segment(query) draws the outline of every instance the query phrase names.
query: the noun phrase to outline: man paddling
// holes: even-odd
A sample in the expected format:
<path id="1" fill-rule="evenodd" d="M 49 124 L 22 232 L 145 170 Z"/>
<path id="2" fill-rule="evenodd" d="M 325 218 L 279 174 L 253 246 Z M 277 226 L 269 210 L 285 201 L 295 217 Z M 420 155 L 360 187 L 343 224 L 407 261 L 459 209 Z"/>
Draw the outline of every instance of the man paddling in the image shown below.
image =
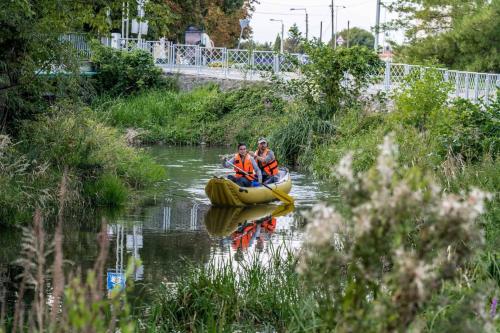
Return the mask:
<path id="1" fill-rule="evenodd" d="M 246 144 L 242 143 L 238 143 L 238 151 L 232 158 L 228 160 L 224 157 L 223 162 L 223 167 L 227 168 L 234 167 L 235 175 L 228 175 L 228 179 L 243 187 L 251 187 L 253 181 L 256 180 L 260 183 L 262 183 L 262 174 L 256 162 L 248 153 Z"/>
<path id="2" fill-rule="evenodd" d="M 258 141 L 258 150 L 249 153 L 256 161 L 260 170 L 261 170 L 263 177 L 264 184 L 276 183 L 279 179 L 278 178 L 279 169 L 278 171 L 278 163 L 276 159 L 273 151 L 268 148 L 267 139 L 261 137 Z"/>

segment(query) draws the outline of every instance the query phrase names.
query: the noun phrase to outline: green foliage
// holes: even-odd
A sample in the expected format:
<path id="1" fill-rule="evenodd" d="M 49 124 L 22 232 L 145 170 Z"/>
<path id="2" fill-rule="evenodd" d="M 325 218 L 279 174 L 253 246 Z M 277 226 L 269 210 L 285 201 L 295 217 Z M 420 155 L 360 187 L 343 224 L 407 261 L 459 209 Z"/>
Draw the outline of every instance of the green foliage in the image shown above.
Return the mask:
<path id="1" fill-rule="evenodd" d="M 298 28 L 297 24 L 294 23 L 289 29 L 288 33 L 288 37 L 284 42 L 284 51 L 291 53 L 303 53 L 304 51 L 304 38 Z"/>
<path id="2" fill-rule="evenodd" d="M 426 70 L 423 74 L 415 72 L 407 76 L 402 89 L 395 94 L 395 102 L 396 110 L 391 117 L 393 122 L 408 127 L 413 127 L 422 132 L 428 130 L 430 135 L 439 142 L 439 146 L 433 145 L 435 153 L 443 158 L 448 154 L 472 161 L 479 160 L 486 154 L 497 157 L 499 150 L 499 138 L 500 110 L 498 101 L 489 105 L 479 105 L 466 100 L 458 99 L 449 104 L 447 100 L 451 88 L 449 84 L 442 82 L 442 74 L 433 70 Z"/>
<path id="3" fill-rule="evenodd" d="M 81 31 L 84 26 L 89 30 L 96 33 L 109 31 L 109 26 L 106 20 L 107 8 L 118 11 L 121 7 L 121 1 L 77 2 L 73 1 L 59 2 L 48 0 L 35 0 L 31 1 L 17 0 L 0 2 L 0 131 L 14 132 L 14 124 L 19 120 L 30 118 L 44 110 L 47 102 L 44 97 L 64 98 L 75 94 L 86 95 L 85 90 L 78 87 L 80 82 L 78 64 L 78 55 L 75 49 L 68 43 L 61 42 L 59 38 L 68 32 Z M 55 75 L 53 70 L 63 68 L 65 72 L 64 75 Z M 56 78 L 48 78 L 47 73 Z"/>
<path id="4" fill-rule="evenodd" d="M 94 182 L 86 183 L 84 187 L 84 192 L 96 205 L 111 206 L 118 206 L 123 205 L 126 201 L 128 197 L 128 191 L 127 187 L 123 184 L 122 180 L 115 175 L 109 174 L 103 174 Z"/>
<path id="5" fill-rule="evenodd" d="M 217 119 L 217 111 L 211 107 L 219 96 L 217 89 L 210 87 L 204 87 L 188 93 L 184 92 L 178 93 L 163 90 L 149 91 L 136 96 L 119 98 L 108 103 L 97 103 L 97 117 L 106 121 L 112 125 L 124 128 L 138 128 L 142 130 L 141 139 L 146 142 L 162 142 L 170 144 L 196 144 L 206 139 L 207 131 L 207 126 Z"/>
<path id="6" fill-rule="evenodd" d="M 93 48 L 92 60 L 96 64 L 98 73 L 94 77 L 96 89 L 111 96 L 122 95 L 126 95 L 149 88 L 156 88 L 168 85 L 166 80 L 162 77 L 162 70 L 155 65 L 151 54 L 145 51 L 137 49 L 129 52 L 125 52 L 94 43 Z"/>
<path id="7" fill-rule="evenodd" d="M 286 102 L 274 91 L 267 85 L 249 85 L 247 86 L 222 93 L 213 106 L 213 110 L 218 112 L 220 117 L 210 128 L 209 137 L 208 142 L 218 144 L 244 142 L 252 144 L 260 137 L 269 135 L 273 129 L 284 121 L 286 116 L 284 113 Z M 274 141 L 269 143 L 274 146 Z"/>
<path id="8" fill-rule="evenodd" d="M 216 86 L 205 86 L 189 92 L 176 93 L 162 90 L 148 92 L 135 96 L 118 99 L 109 103 L 101 103 L 96 112 L 98 117 L 112 125 L 124 128 L 132 127 L 142 129 L 141 140 L 148 142 L 163 142 L 171 144 L 198 144 L 202 142 L 213 144 L 222 144 L 241 141 L 254 142 L 259 136 L 267 135 L 276 124 L 283 111 L 285 103 L 276 93 L 270 90 L 264 85 L 253 85 L 221 93 Z"/>
<path id="9" fill-rule="evenodd" d="M 357 27 L 353 27 L 349 29 L 349 31 L 345 29 L 339 32 L 338 35 L 342 36 L 345 42 L 344 46 L 347 46 L 347 44 L 350 46 L 364 46 L 369 49 L 373 49 L 374 45 L 375 38 L 373 34 L 363 29 Z"/>
<path id="10" fill-rule="evenodd" d="M 497 47 L 500 34 L 500 23 L 498 19 L 500 15 L 500 3 L 496 1 L 471 0 L 428 1 L 408 0 L 399 0 L 392 3 L 389 8 L 398 14 L 398 18 L 390 24 L 390 28 L 405 28 L 410 43 L 397 49 L 398 61 L 421 64 L 433 59 L 445 66 L 453 69 L 486 72 L 500 72 L 500 62 Z"/>
<path id="11" fill-rule="evenodd" d="M 427 130 L 429 124 L 435 121 L 445 121 L 446 118 L 434 119 L 441 116 L 441 111 L 446 105 L 451 87 L 449 84 L 443 82 L 441 73 L 435 70 L 429 69 L 421 73 L 420 70 L 414 71 L 406 76 L 401 90 L 395 92 L 395 104 L 397 112 L 394 115 L 395 121 L 406 125 L 415 127 L 421 131 Z"/>
<path id="12" fill-rule="evenodd" d="M 281 46 L 281 38 L 279 34 L 276 37 L 275 42 L 273 44 L 273 51 L 276 52 L 280 52 Z"/>
<path id="13" fill-rule="evenodd" d="M 276 152 L 279 157 L 280 155 L 280 160 L 291 165 L 308 165 L 313 155 L 313 148 L 329 140 L 336 130 L 330 121 L 318 118 L 315 112 L 311 111 L 305 105 L 297 104 L 289 107 L 286 111 L 283 121 L 272 132 L 270 136 Z"/>
<path id="14" fill-rule="evenodd" d="M 357 174 L 352 171 L 352 154 L 343 158 L 336 170 L 336 174 L 342 181 L 342 194 L 348 209 L 342 216 L 332 207 L 321 205 L 314 208 L 307 226 L 301 260 L 298 269 L 309 283 L 305 285 L 316 292 L 321 315 L 326 325 L 344 331 L 397 332 L 419 327 L 418 315 L 430 302 L 434 294 L 440 292 L 445 280 L 455 284 L 467 271 L 469 260 L 474 258 L 474 250 L 479 249 L 482 240 L 476 220 L 484 211 L 484 205 L 487 195 L 475 189 L 466 195 L 443 194 L 437 185 L 417 168 L 405 168 L 398 165 L 396 156 L 398 150 L 389 137 L 384 140 L 374 167 L 364 174 Z M 486 317 L 473 316 L 459 317 L 452 325 L 459 327 L 469 320 L 481 328 L 492 324 Z M 483 307 L 488 305 L 479 303 Z"/>
<path id="15" fill-rule="evenodd" d="M 450 108 L 442 111 L 441 119 L 433 123 L 432 130 L 433 134 L 438 136 L 445 148 L 454 155 L 459 156 L 469 161 L 477 161 L 482 159 L 486 155 L 497 158 L 500 152 L 500 105 L 499 101 L 488 105 L 475 104 L 467 100 L 458 100 L 453 102 Z"/>
<path id="16" fill-rule="evenodd" d="M 358 99 L 362 89 L 367 87 L 374 79 L 373 74 L 381 67 L 381 62 L 373 51 L 364 47 L 340 48 L 334 49 L 322 43 L 307 43 L 306 52 L 309 57 L 308 62 L 300 67 L 303 74 L 303 79 L 291 80 L 285 84 L 290 90 L 305 100 L 308 104 L 323 107 L 319 108 L 321 118 L 326 119 L 340 110 L 342 106 L 352 104 Z"/>
<path id="17" fill-rule="evenodd" d="M 63 110 L 53 110 L 50 114 L 33 121 L 26 122 L 22 127 L 20 133 L 21 141 L 14 146 L 10 145 L 1 151 L 0 158 L 0 202 L 0 224 L 28 221 L 35 207 L 44 207 L 47 213 L 53 211 L 56 201 L 57 182 L 63 170 L 67 167 L 70 174 L 68 186 L 69 200 L 76 206 L 83 201 L 89 200 L 105 205 L 118 205 L 124 203 L 129 188 L 138 188 L 150 185 L 162 179 L 165 171 L 141 150 L 127 146 L 125 139 L 117 130 L 105 126 L 91 119 L 91 113 L 80 110 L 70 111 L 64 108 Z"/>

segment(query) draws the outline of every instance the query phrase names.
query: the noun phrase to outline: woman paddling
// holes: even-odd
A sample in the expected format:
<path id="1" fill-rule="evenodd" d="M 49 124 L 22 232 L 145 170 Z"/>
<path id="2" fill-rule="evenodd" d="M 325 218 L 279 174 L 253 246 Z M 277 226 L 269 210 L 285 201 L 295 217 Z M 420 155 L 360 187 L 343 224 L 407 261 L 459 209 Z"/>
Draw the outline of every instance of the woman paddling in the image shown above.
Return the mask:
<path id="1" fill-rule="evenodd" d="M 223 167 L 228 168 L 233 167 L 236 175 L 228 175 L 228 179 L 243 187 L 251 187 L 254 180 L 258 180 L 258 183 L 262 183 L 262 173 L 255 160 L 248 154 L 247 147 L 245 143 L 238 143 L 238 151 L 231 159 L 227 160 L 227 158 L 223 156 Z"/>

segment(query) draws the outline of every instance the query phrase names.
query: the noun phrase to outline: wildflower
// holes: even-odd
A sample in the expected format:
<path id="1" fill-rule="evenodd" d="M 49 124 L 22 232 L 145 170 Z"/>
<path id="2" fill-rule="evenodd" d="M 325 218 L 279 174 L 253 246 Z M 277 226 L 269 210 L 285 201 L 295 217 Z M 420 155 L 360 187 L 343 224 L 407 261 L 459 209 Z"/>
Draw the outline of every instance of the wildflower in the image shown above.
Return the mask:
<path id="1" fill-rule="evenodd" d="M 312 221 L 306 226 L 305 239 L 306 243 L 312 244 L 315 246 L 322 246 L 329 245 L 333 240 L 334 234 L 341 230 L 343 224 L 341 216 L 331 207 L 329 207 L 324 204 L 319 204 L 314 206 L 308 216 Z"/>
<path id="2" fill-rule="evenodd" d="M 339 163 L 339 164 L 336 169 L 336 172 L 339 177 L 344 178 L 348 183 L 352 183 L 354 181 L 354 177 L 352 167 L 353 156 L 352 152 L 350 152 L 344 156 Z"/>
<path id="3" fill-rule="evenodd" d="M 495 296 L 492 300 L 490 312 L 491 317 L 494 318 L 496 315 L 497 302 L 497 298 Z"/>
<path id="4" fill-rule="evenodd" d="M 394 171 L 395 161 L 394 161 L 398 151 L 397 145 L 394 144 L 393 135 L 389 135 L 384 138 L 384 141 L 382 145 L 379 145 L 380 153 L 377 159 L 377 169 L 380 174 L 382 178 L 383 184 L 390 184 Z"/>

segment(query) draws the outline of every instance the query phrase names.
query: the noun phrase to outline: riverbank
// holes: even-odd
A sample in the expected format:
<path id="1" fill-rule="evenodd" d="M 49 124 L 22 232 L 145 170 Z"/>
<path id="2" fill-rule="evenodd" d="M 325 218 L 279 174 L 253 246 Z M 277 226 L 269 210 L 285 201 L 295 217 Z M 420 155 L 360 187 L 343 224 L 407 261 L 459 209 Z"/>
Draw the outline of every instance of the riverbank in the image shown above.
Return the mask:
<path id="1" fill-rule="evenodd" d="M 265 110 L 264 97 L 272 91 L 269 86 L 253 87 L 261 92 L 251 94 L 260 97 L 251 103 L 245 104 L 247 90 L 237 90 L 222 93 L 211 87 L 169 96 L 167 100 L 182 100 L 179 115 L 189 115 L 190 103 L 197 106 L 195 114 L 198 118 L 187 123 L 189 127 L 176 127 L 180 122 L 167 123 L 171 110 L 165 107 L 169 102 L 156 109 L 145 106 L 140 112 L 152 115 L 166 109 L 164 130 L 153 128 L 154 135 L 147 134 L 152 123 L 143 123 L 146 141 L 156 138 L 173 144 L 232 143 L 243 140 L 252 143 L 260 134 L 268 137 L 280 160 L 295 164 L 322 179 L 334 180 L 346 170 L 331 171 L 336 164 L 344 167 L 343 156 L 352 156 L 352 175 L 366 172 L 361 179 L 383 179 L 384 166 L 379 165 L 392 150 L 380 151 L 385 136 L 391 132 L 397 147 L 395 157 L 398 172 L 411 190 L 405 198 L 405 187 L 392 187 L 385 192 L 377 190 L 378 182 L 367 188 L 359 200 L 383 198 L 388 193 L 394 195 L 365 207 L 385 207 L 387 216 L 394 216 L 403 227 L 393 235 L 380 225 L 379 243 L 374 243 L 368 238 L 361 241 L 359 252 L 349 256 L 350 260 L 361 260 L 365 254 L 361 248 L 368 248 L 372 251 L 385 242 L 392 243 L 393 250 L 381 246 L 379 255 L 391 261 L 388 275 L 365 281 L 359 274 L 377 274 L 369 268 L 356 268 L 342 256 L 339 262 L 323 262 L 328 256 L 319 257 L 321 264 L 345 267 L 347 276 L 333 272 L 329 284 L 325 275 L 316 275 L 324 266 L 315 266 L 310 276 L 300 277 L 296 271 L 300 266 L 293 260 L 292 269 L 286 269 L 286 278 L 274 278 L 273 290 L 304 290 L 304 285 L 313 285 L 309 292 L 300 296 L 302 300 L 318 297 L 324 301 L 320 306 L 299 302 L 299 310 L 272 303 L 276 296 L 272 291 L 253 292 L 262 300 L 261 307 L 255 309 L 253 296 L 241 301 L 225 290 L 251 290 L 261 283 L 256 276 L 241 279 L 233 276 L 231 266 L 220 266 L 211 272 L 195 268 L 186 280 L 159 291 L 155 305 L 150 308 L 149 324 L 159 328 L 166 323 L 180 329 L 219 330 L 247 329 L 254 326 L 285 331 L 295 329 L 297 324 L 321 331 L 321 327 L 369 328 L 341 316 L 357 311 L 353 303 L 363 308 L 363 318 L 371 318 L 376 331 L 390 331 L 396 328 L 372 311 L 373 304 L 363 302 L 368 296 L 359 283 L 364 280 L 376 294 L 380 292 L 379 278 L 393 287 L 390 295 L 406 295 L 408 303 L 402 302 L 399 310 L 387 304 L 395 300 L 382 296 L 376 304 L 389 313 L 399 313 L 396 325 L 403 329 L 406 319 L 424 326 L 426 331 L 443 331 L 463 328 L 480 331 L 499 320 L 476 317 L 474 308 L 488 309 L 500 283 L 497 263 L 500 234 L 498 165 L 499 141 L 499 101 L 486 105 L 475 105 L 465 101 L 447 102 L 448 87 L 440 83 L 432 72 L 408 83 L 407 87 L 394 96 L 394 108 L 390 113 L 383 103 L 374 110 L 375 101 L 362 102 L 340 109 L 326 117 L 321 115 L 321 109 L 296 99 L 285 99 L 273 91 L 273 97 L 281 99 L 280 108 L 270 110 L 264 123 L 282 118 L 278 126 L 270 125 L 248 131 L 235 124 L 234 120 L 251 119 L 257 113 L 256 108 Z M 423 255 L 418 261 L 410 251 L 397 260 L 400 243 L 391 241 L 408 238 L 428 242 L 429 251 L 438 257 L 448 251 L 448 257 L 467 255 L 466 259 L 450 270 L 452 276 L 444 275 L 436 279 L 437 263 Z M 324 290 L 337 284 L 339 279 L 354 288 L 351 295 L 342 288 L 332 294 L 352 305 L 342 310 L 339 304 L 329 302 Z M 131 112 L 125 100 L 115 109 L 111 106 L 106 116 L 124 129 L 134 121 L 118 122 Z M 436 223 L 441 218 L 451 223 L 442 233 L 420 234 L 411 223 Z M 453 226 L 459 216 L 474 216 L 473 234 L 462 234 L 446 238 L 458 229 Z M 360 203 L 345 193 L 336 207 L 348 220 Z M 465 206 L 478 200 L 477 196 L 461 197 L 467 191 L 475 192 L 477 188 L 489 192 L 490 199 L 475 208 Z M 412 268 L 414 263 L 432 275 L 419 277 L 395 276 Z M 419 215 L 442 210 L 448 203 L 460 211 L 458 216 L 450 209 L 440 217 Z M 219 326 L 211 321 L 213 304 L 226 318 Z M 237 101 L 238 110 L 218 113 L 228 101 Z M 273 269 L 256 263 L 247 269 L 275 276 L 266 269 Z M 442 289 L 420 294 L 417 287 L 421 282 L 430 288 L 440 285 Z M 412 200 L 426 200 L 440 192 L 443 198 L 412 204 Z M 420 309 L 416 318 L 403 310 L 412 307 Z M 191 139 L 178 139 L 171 133 L 189 133 Z M 145 101 L 149 96 L 158 96 L 159 92 L 134 98 Z M 478 214 L 467 215 L 467 209 L 477 210 Z M 422 244 L 413 244 L 407 249 L 422 248 Z M 347 223 L 360 223 L 364 220 L 360 217 Z M 336 221 L 329 215 L 320 221 Z M 374 214 L 377 220 L 383 212 L 377 210 Z M 441 250 L 429 245 L 440 243 Z M 232 303 L 237 310 L 225 308 Z M 459 247 L 461 237 L 466 248 Z M 379 258 L 370 258 L 371 262 L 378 262 Z M 479 295 L 488 295 L 478 302 Z M 464 285 L 462 278 L 472 282 Z M 396 198 L 401 201 L 401 206 L 395 203 Z M 249 323 L 245 316 L 253 317 Z M 399 259 L 411 266 L 404 266 Z M 354 271 L 348 275 L 350 266 Z"/>

